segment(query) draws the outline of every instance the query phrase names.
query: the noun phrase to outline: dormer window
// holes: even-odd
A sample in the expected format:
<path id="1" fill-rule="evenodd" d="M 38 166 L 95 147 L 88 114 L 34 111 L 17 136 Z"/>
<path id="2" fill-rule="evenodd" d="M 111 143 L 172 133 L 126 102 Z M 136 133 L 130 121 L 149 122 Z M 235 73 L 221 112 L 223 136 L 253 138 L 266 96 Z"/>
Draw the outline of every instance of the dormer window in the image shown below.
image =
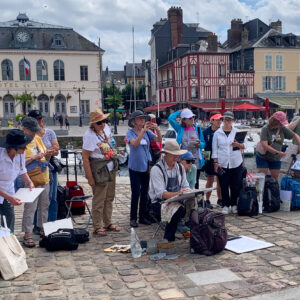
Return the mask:
<path id="1" fill-rule="evenodd" d="M 64 43 L 64 38 L 62 34 L 56 34 L 53 36 L 52 45 L 51 43 L 51 48 L 58 49 L 66 48 L 65 44 Z"/>
<path id="2" fill-rule="evenodd" d="M 281 44 L 281 37 L 275 37 L 275 40 L 276 46 L 280 46 Z"/>

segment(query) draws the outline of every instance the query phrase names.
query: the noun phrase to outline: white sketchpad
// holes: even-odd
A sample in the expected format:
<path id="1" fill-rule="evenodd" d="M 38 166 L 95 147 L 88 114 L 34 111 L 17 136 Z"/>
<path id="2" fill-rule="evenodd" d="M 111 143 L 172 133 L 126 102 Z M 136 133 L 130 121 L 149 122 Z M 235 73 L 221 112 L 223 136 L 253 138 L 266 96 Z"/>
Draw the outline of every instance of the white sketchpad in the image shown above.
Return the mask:
<path id="1" fill-rule="evenodd" d="M 28 188 L 21 188 L 16 192 L 15 197 L 21 200 L 22 203 L 30 203 L 34 202 L 34 201 L 44 190 L 44 188 L 35 188 L 31 190 Z"/>
<path id="2" fill-rule="evenodd" d="M 67 219 L 56 220 L 56 221 L 44 223 L 43 225 L 45 236 L 47 236 L 52 233 L 58 230 L 59 229 L 73 229 L 73 226 L 71 218 L 67 218 Z"/>
<path id="3" fill-rule="evenodd" d="M 266 242 L 261 240 L 257 240 L 249 237 L 243 236 L 241 236 L 237 238 L 232 240 L 229 240 L 226 245 L 225 249 L 233 252 L 239 254 L 253 251 L 270 247 L 274 246 L 274 244 Z"/>

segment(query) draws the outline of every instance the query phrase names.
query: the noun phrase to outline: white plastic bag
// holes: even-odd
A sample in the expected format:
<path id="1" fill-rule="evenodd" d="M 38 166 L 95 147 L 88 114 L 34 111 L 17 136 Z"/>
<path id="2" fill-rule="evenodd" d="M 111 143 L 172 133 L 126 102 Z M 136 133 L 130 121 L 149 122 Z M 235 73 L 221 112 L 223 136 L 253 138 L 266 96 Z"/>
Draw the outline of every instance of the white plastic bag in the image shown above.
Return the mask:
<path id="1" fill-rule="evenodd" d="M 0 237 L 0 271 L 2 276 L 4 280 L 9 280 L 17 277 L 24 273 L 28 268 L 26 261 L 26 255 L 22 247 L 16 237 L 12 234 L 4 236 Z M 6 221 L 5 222 L 5 227 L 7 231 Z"/>

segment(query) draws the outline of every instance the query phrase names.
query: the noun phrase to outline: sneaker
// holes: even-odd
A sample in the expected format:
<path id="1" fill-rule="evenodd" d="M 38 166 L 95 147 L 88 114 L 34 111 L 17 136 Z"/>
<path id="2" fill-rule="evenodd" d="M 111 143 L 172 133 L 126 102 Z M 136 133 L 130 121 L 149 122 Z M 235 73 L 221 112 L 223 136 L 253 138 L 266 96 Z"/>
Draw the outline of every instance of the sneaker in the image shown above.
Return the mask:
<path id="1" fill-rule="evenodd" d="M 235 205 L 233 206 L 232 207 L 232 212 L 233 214 L 237 214 L 237 206 Z"/>
<path id="2" fill-rule="evenodd" d="M 206 200 L 205 203 L 205 207 L 209 209 L 213 209 L 213 205 L 212 207 L 210 200 Z"/>
<path id="3" fill-rule="evenodd" d="M 222 199 L 218 199 L 217 201 L 217 205 L 221 207 L 223 207 L 223 204 Z"/>
<path id="4" fill-rule="evenodd" d="M 226 206 L 224 206 L 222 210 L 222 212 L 224 215 L 228 215 L 230 211 L 230 208 Z"/>

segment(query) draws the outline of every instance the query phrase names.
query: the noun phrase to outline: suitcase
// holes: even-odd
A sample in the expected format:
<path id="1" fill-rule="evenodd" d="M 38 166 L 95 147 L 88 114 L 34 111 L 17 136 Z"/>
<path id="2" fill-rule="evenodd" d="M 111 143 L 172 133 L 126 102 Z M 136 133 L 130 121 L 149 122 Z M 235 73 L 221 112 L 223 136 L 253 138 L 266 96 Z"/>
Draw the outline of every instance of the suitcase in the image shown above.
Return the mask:
<path id="1" fill-rule="evenodd" d="M 66 200 L 70 200 L 75 196 L 84 196 L 84 192 L 82 187 L 77 183 L 77 167 L 76 158 L 77 152 L 75 151 L 61 150 L 61 157 L 66 159 L 67 180 L 65 188 L 65 198 Z M 80 215 L 85 213 L 85 205 L 86 207 L 85 201 L 77 201 L 72 203 L 71 212 L 74 215 Z M 68 154 L 74 154 L 74 158 L 75 163 L 74 167 L 75 175 L 75 181 L 71 181 L 69 180 L 68 159 Z M 68 207 L 70 203 L 71 202 L 67 202 Z"/>
<path id="2" fill-rule="evenodd" d="M 294 178 L 289 175 L 287 175 L 283 177 L 281 181 L 281 189 L 283 190 L 292 191 L 292 198 L 291 205 L 291 209 L 299 209 L 300 207 L 300 180 Z"/>

